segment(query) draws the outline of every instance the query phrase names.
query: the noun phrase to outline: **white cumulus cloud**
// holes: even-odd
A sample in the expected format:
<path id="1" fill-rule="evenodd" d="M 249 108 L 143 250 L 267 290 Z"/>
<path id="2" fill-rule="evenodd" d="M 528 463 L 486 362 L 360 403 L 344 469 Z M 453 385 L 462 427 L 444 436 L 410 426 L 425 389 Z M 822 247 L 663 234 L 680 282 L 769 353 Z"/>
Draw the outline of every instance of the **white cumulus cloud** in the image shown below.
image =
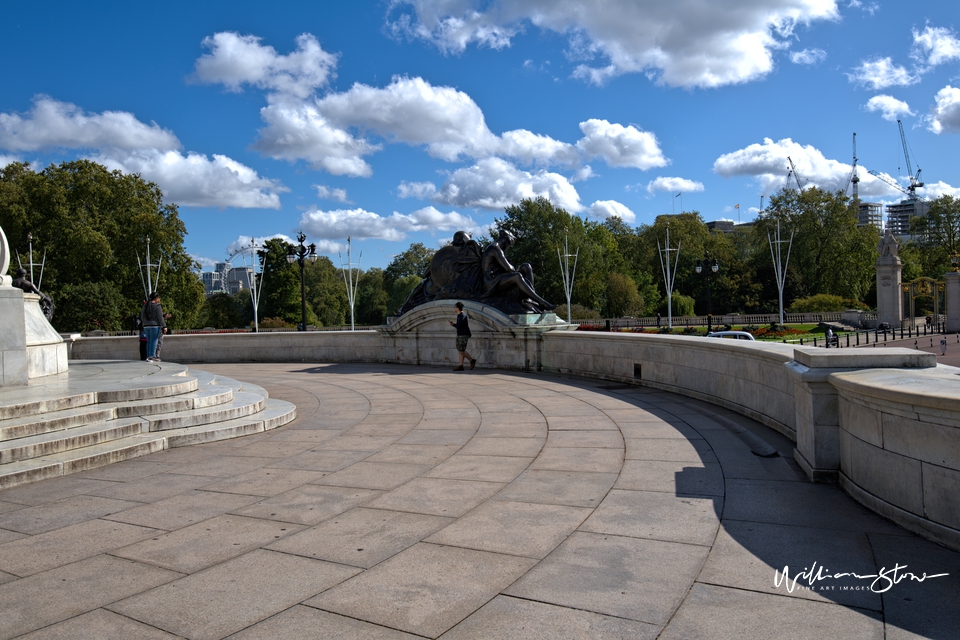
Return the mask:
<path id="1" fill-rule="evenodd" d="M 387 87 L 377 88 L 357 83 L 346 92 L 330 94 L 317 101 L 317 109 L 339 128 L 355 127 L 378 134 L 389 140 L 415 145 L 425 145 L 431 156 L 450 161 L 455 160 L 462 154 L 474 157 L 495 151 L 499 140 L 487 127 L 482 111 L 468 95 L 450 87 L 436 87 L 421 78 L 395 77 Z"/>
<path id="2" fill-rule="evenodd" d="M 907 103 L 888 95 L 879 95 L 871 98 L 865 106 L 868 111 L 873 112 L 879 111 L 884 119 L 891 121 L 895 121 L 903 115 L 914 115 Z"/>
<path id="3" fill-rule="evenodd" d="M 228 157 L 216 154 L 209 158 L 203 154 L 148 149 L 135 151 L 105 150 L 91 159 L 113 169 L 117 169 L 126 173 L 137 173 L 160 186 L 167 200 L 186 206 L 210 207 L 263 208 L 280 209 L 279 193 L 289 191 L 278 182 L 261 177 L 256 171 Z"/>
<path id="4" fill-rule="evenodd" d="M 502 134 L 499 149 L 500 154 L 514 158 L 527 164 L 564 165 L 576 163 L 580 157 L 576 147 L 570 144 L 558 141 L 548 136 L 537 134 L 521 129 L 506 132 Z"/>
<path id="5" fill-rule="evenodd" d="M 836 20 L 839 14 L 835 0 L 785 0 L 736 4 L 690 0 L 582 0 L 578 2 L 559 2 L 551 0 L 393 0 L 388 25 L 394 34 L 420 38 L 436 44 L 442 51 L 459 53 L 472 43 L 499 49 L 505 47 L 529 25 L 570 38 L 569 57 L 581 60 L 573 75 L 598 84 L 624 73 L 643 73 L 665 85 L 686 87 L 714 87 L 745 82 L 762 77 L 773 69 L 773 51 L 783 47 L 797 25 L 807 25 L 820 20 Z"/>
<path id="6" fill-rule="evenodd" d="M 828 190 L 837 189 L 851 173 L 852 165 L 826 158 L 822 152 L 810 145 L 804 146 L 788 138 L 776 142 L 766 137 L 762 144 L 754 143 L 744 148 L 721 156 L 714 163 L 713 171 L 723 177 L 749 176 L 755 178 L 765 193 L 772 193 L 787 185 L 789 165 L 788 157 L 794 162 L 804 187 L 815 186 Z M 861 179 L 859 187 L 861 195 L 870 195 L 869 185 L 876 180 L 866 174 L 866 168 L 861 166 L 858 172 Z M 791 177 L 790 186 L 795 187 L 796 181 Z"/>
<path id="7" fill-rule="evenodd" d="M 643 170 L 666 165 L 670 163 L 664 156 L 655 135 L 651 132 L 639 130 L 632 125 L 625 126 L 600 119 L 590 119 L 580 123 L 580 128 L 584 135 L 577 143 L 577 148 L 587 157 L 601 157 L 611 167 L 631 167 Z"/>
<path id="8" fill-rule="evenodd" d="M 119 111 L 106 111 L 102 113 L 87 113 L 74 104 L 58 101 L 43 95 L 34 97 L 32 108 L 26 114 L 0 113 L 0 148 L 12 151 L 32 151 L 48 148 L 96 148 L 111 147 L 127 150 L 150 148 L 168 150 L 181 148 L 180 142 L 174 134 L 154 123 L 148 125 L 141 122 L 131 113 Z"/>
<path id="9" fill-rule="evenodd" d="M 428 199 L 435 196 L 437 189 L 435 184 L 431 182 L 410 182 L 402 181 L 398 187 L 398 196 L 401 198 L 407 198 Z"/>
<path id="10" fill-rule="evenodd" d="M 625 205 L 617 201 L 611 200 L 597 200 L 588 208 L 588 215 L 595 218 L 604 219 L 615 217 L 619 218 L 625 222 L 630 223 L 634 222 L 636 218 L 635 213 Z"/>
<path id="11" fill-rule="evenodd" d="M 890 57 L 864 61 L 853 72 L 847 75 L 849 80 L 857 84 L 863 85 L 872 90 L 881 90 L 891 86 L 908 86 L 919 82 L 920 78 L 919 74 L 909 71 L 905 67 L 894 64 Z"/>
<path id="12" fill-rule="evenodd" d="M 914 46 L 913 56 L 922 62 L 933 66 L 960 59 L 960 41 L 951 29 L 932 27 L 928 26 L 922 31 L 913 30 Z"/>
<path id="13" fill-rule="evenodd" d="M 284 101 L 271 104 L 261 110 L 261 116 L 267 126 L 259 130 L 259 138 L 254 145 L 257 150 L 274 159 L 284 159 L 292 162 L 302 159 L 307 160 L 315 169 L 327 171 L 334 175 L 360 176 L 365 177 L 372 175 L 372 169 L 362 157 L 380 150 L 380 146 L 353 136 L 347 131 L 332 124 L 320 113 L 315 104 L 304 102 L 297 103 Z"/>
<path id="14" fill-rule="evenodd" d="M 459 207 L 476 207 L 494 210 L 517 204 L 525 198 L 545 197 L 556 206 L 575 213 L 583 209 L 578 193 L 571 183 L 562 175 L 544 170 L 529 172 L 521 170 L 505 160 L 498 158 L 486 158 L 478 161 L 475 165 L 454 171 L 434 196 L 435 201 Z"/>
<path id="15" fill-rule="evenodd" d="M 220 32 L 204 39 L 202 44 L 211 51 L 197 60 L 195 68 L 195 77 L 203 83 L 222 84 L 232 91 L 240 91 L 245 83 L 269 91 L 305 98 L 329 81 L 337 62 L 337 56 L 324 51 L 313 34 L 302 34 L 296 38 L 297 50 L 287 55 L 281 55 L 271 46 L 260 45 L 260 37 L 249 35 L 244 36 L 234 32 Z"/>
<path id="16" fill-rule="evenodd" d="M 472 230 L 477 228 L 477 224 L 469 217 L 456 212 L 444 213 L 431 206 L 406 214 L 395 212 L 389 216 L 382 216 L 361 208 L 346 210 L 337 210 L 325 211 L 314 209 L 304 212 L 300 221 L 301 226 L 308 235 L 323 239 L 337 239 L 351 237 L 358 239 L 374 238 L 390 241 L 401 241 L 411 232 L 430 231 Z"/>
<path id="17" fill-rule="evenodd" d="M 341 188 L 332 188 L 326 185 L 313 185 L 317 192 L 317 197 L 321 199 L 328 199 L 346 203 L 348 200 L 346 190 Z"/>
<path id="18" fill-rule="evenodd" d="M 0 169 L 1 169 L 12 163 L 19 162 L 23 162 L 20 158 L 10 155 L 0 154 Z"/>
<path id="19" fill-rule="evenodd" d="M 794 64 L 811 65 L 816 65 L 824 61 L 828 57 L 825 50 L 813 48 L 815 49 L 803 49 L 803 50 L 790 53 L 790 59 Z"/>
<path id="20" fill-rule="evenodd" d="M 678 177 L 658 177 L 646 184 L 646 190 L 649 194 L 653 194 L 658 191 L 678 193 L 687 192 L 687 193 L 704 191 L 704 186 L 701 182 Z"/>
<path id="21" fill-rule="evenodd" d="M 960 133 L 960 88 L 948 85 L 936 93 L 936 104 L 930 117 L 929 129 L 937 134 L 946 132 L 953 133 Z"/>

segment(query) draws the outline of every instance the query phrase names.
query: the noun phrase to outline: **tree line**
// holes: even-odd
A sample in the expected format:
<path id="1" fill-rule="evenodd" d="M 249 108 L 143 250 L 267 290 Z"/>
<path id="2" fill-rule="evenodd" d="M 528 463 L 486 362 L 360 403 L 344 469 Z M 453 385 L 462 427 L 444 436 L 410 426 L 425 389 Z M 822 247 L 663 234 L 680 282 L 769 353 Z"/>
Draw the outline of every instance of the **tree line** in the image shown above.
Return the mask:
<path id="1" fill-rule="evenodd" d="M 801 191 L 785 188 L 770 197 L 769 205 L 756 221 L 726 233 L 709 229 L 697 211 L 660 216 L 651 224 L 631 227 L 618 218 L 587 220 L 556 207 L 544 198 L 527 199 L 505 209 L 478 243 L 485 246 L 503 228 L 517 237 L 507 256 L 515 265 L 528 261 L 534 269 L 537 292 L 552 302 L 566 302 L 558 251 L 566 243 L 578 255 L 572 297 L 574 318 L 667 315 L 666 296 L 661 259 L 668 226 L 676 271 L 672 300 L 674 316 L 707 314 L 707 276 L 695 270 L 697 260 L 717 260 L 718 272 L 709 271 L 712 313 L 777 313 L 777 282 L 768 238 L 779 222 L 783 239 L 794 236 L 784 288 L 784 306 L 807 310 L 827 300 L 840 307 L 876 305 L 875 260 L 880 231 L 872 226 L 857 227 L 857 205 L 843 194 L 810 187 Z M 90 161 L 75 161 L 34 172 L 28 164 L 14 163 L 0 170 L 0 221 L 13 249 L 24 256 L 27 234 L 33 233 L 35 257 L 47 252 L 42 287 L 58 304 L 53 324 L 60 331 L 115 330 L 127 328 L 127 318 L 138 312 L 144 296 L 136 257 L 143 261 L 144 236 L 151 236 L 151 257 L 163 259 L 162 286 L 165 310 L 173 313 L 170 324 L 174 329 L 248 327 L 254 320 L 249 291 L 205 297 L 195 261 L 184 251 L 183 239 L 187 232 L 174 204 L 164 203 L 161 189 L 137 176 L 113 172 Z M 385 267 L 356 270 L 350 276 L 357 284 L 355 319 L 357 325 L 378 325 L 401 306 L 428 267 L 435 250 L 414 242 Z M 913 241 L 901 247 L 904 281 L 924 275 L 939 279 L 951 266 L 950 257 L 960 242 L 960 200 L 945 195 L 932 202 L 927 217 L 913 219 Z M 261 326 L 297 326 L 301 317 L 299 265 L 286 261 L 287 245 L 281 238 L 264 242 L 259 315 Z M 351 322 L 344 272 L 324 256 L 304 266 L 308 325 L 341 326 Z"/>

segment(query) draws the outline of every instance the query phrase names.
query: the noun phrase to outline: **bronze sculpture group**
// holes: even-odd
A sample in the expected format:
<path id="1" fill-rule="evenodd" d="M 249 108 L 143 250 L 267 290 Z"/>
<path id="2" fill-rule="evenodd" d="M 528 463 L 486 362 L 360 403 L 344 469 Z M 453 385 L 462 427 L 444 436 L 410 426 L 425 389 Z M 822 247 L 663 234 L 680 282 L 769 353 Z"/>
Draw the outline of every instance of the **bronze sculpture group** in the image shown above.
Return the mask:
<path id="1" fill-rule="evenodd" d="M 422 304 L 436 300 L 452 299 L 477 301 L 491 306 L 509 315 L 539 313 L 553 310 L 556 306 L 539 296 L 534 289 L 534 275 L 531 265 L 525 263 L 516 268 L 507 260 L 505 252 L 515 242 L 515 238 L 509 231 L 501 230 L 496 240 L 483 250 L 468 231 L 457 231 L 451 244 L 437 251 L 420 284 L 413 290 L 404 304 L 396 313 L 400 315 Z"/>
<path id="2" fill-rule="evenodd" d="M 47 320 L 51 322 L 55 310 L 55 306 L 51 297 L 41 292 L 27 277 L 27 272 L 24 268 L 19 268 L 16 273 L 16 277 L 12 280 L 12 286 L 20 289 L 27 293 L 36 294 L 40 296 L 40 306 L 43 313 Z"/>

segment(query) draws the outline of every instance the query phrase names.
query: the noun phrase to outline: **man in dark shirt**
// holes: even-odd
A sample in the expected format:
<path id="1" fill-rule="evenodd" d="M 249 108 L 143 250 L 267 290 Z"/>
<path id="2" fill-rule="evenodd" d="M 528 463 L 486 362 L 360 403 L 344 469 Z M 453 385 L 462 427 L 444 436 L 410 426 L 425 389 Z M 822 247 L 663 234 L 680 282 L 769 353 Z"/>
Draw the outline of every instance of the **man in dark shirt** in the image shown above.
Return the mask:
<path id="1" fill-rule="evenodd" d="M 156 347 L 160 332 L 166 326 L 163 312 L 160 302 L 160 295 L 156 292 L 152 292 L 149 296 L 148 301 L 141 310 L 141 322 L 145 333 L 147 337 L 147 362 L 158 362 L 159 358 L 156 355 Z"/>
<path id="2" fill-rule="evenodd" d="M 463 363 L 465 359 L 469 360 L 471 371 L 476 366 L 476 360 L 472 358 L 466 350 L 468 340 L 471 336 L 467 316 L 464 310 L 463 303 L 458 301 L 455 306 L 458 312 L 456 322 L 449 321 L 450 325 L 456 327 L 456 346 L 459 356 L 459 364 L 453 371 L 464 371 Z"/>

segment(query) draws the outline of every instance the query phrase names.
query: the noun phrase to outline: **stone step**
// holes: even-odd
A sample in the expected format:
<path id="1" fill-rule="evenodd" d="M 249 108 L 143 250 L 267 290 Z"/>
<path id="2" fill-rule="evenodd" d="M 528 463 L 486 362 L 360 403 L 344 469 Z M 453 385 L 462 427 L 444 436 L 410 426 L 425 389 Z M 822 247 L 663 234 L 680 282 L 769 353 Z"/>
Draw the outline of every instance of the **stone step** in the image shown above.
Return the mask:
<path id="1" fill-rule="evenodd" d="M 132 403 L 128 402 L 116 404 L 118 417 L 143 416 L 194 410 L 225 404 L 233 399 L 233 389 L 228 386 L 220 386 L 209 385 L 201 386 L 195 391 L 186 394 L 153 400 L 140 401 Z"/>
<path id="2" fill-rule="evenodd" d="M 233 389 L 228 386 L 217 386 L 209 385 L 185 394 L 168 398 L 120 402 L 99 403 L 58 411 L 53 411 L 38 415 L 30 415 L 24 418 L 4 420 L 0 421 L 0 442 L 68 429 L 92 423 L 97 423 L 119 418 L 175 413 L 205 408 L 225 404 L 233 399 Z"/>
<path id="3" fill-rule="evenodd" d="M 143 433 L 145 429 L 145 422 L 139 418 L 127 418 L 96 423 L 21 438 L 0 444 L 0 465 L 49 455 L 90 446 Z"/>
<path id="4" fill-rule="evenodd" d="M 27 438 L 43 434 L 77 427 L 93 423 L 100 423 L 117 418 L 117 411 L 116 406 L 103 407 L 93 404 L 74 408 L 52 412 L 42 415 L 30 415 L 23 418 L 0 421 L 0 442 L 8 442 L 16 439 Z"/>
<path id="5" fill-rule="evenodd" d="M 266 399 L 264 410 L 252 416 L 217 423 L 162 432 L 167 438 L 167 447 L 171 448 L 199 444 L 237 437 L 270 430 L 291 422 L 296 416 L 296 407 L 292 403 L 274 399 Z"/>
<path id="6" fill-rule="evenodd" d="M 81 471 L 137 457 L 162 450 L 166 447 L 166 437 L 158 434 L 143 434 L 44 457 L 10 463 L 0 466 L 0 489 L 6 488 Z"/>
<path id="7" fill-rule="evenodd" d="M 152 432 L 203 425 L 246 417 L 262 411 L 266 400 L 264 396 L 252 393 L 234 392 L 232 400 L 223 404 L 193 410 L 147 416 L 148 429 Z"/>

